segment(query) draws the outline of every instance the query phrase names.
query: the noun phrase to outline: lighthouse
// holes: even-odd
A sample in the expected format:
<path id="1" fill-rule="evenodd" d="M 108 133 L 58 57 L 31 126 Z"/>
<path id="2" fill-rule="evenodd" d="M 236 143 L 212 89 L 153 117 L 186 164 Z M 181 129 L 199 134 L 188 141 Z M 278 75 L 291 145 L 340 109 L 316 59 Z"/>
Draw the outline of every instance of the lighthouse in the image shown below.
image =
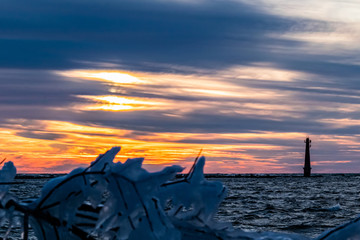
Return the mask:
<path id="1" fill-rule="evenodd" d="M 311 141 L 308 136 L 305 141 L 304 139 L 304 143 L 306 144 L 305 152 L 305 156 L 304 171 L 304 177 L 310 177 L 311 173 L 310 155 L 310 153 Z"/>

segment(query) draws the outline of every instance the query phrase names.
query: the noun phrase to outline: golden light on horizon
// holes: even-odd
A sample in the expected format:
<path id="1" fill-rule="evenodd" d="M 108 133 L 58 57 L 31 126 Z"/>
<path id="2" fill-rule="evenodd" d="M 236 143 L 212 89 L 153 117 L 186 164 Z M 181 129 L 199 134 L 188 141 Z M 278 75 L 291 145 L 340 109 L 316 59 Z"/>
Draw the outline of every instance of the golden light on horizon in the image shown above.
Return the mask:
<path id="1" fill-rule="evenodd" d="M 31 126 L 21 128 L 22 119 L 14 119 L 10 122 L 15 125 L 15 129 L 11 129 L 11 123 L 5 128 L 0 128 L 0 140 L 3 151 L 0 155 L 1 159 L 5 157 L 9 160 L 14 162 L 20 172 L 35 173 L 53 172 L 63 173 L 80 166 L 86 166 L 96 158 L 98 154 L 103 153 L 114 146 L 121 146 L 122 149 L 116 159 L 123 162 L 128 158 L 145 157 L 144 165 L 149 170 L 159 170 L 166 166 L 175 165 L 186 167 L 186 173 L 189 169 L 201 148 L 207 160 L 205 169 L 207 173 L 252 173 L 282 171 L 287 165 L 302 166 L 302 141 L 299 141 L 299 152 L 290 146 L 277 144 L 268 140 L 302 140 L 305 134 L 298 132 L 281 133 L 273 132 L 231 133 L 183 133 L 179 132 L 149 133 L 142 134 L 135 131 L 125 130 L 97 125 L 84 125 L 63 121 L 33 121 Z M 348 151 L 357 151 L 356 145 L 358 140 L 353 137 L 343 136 L 343 140 L 349 147 Z M 319 142 L 328 142 L 332 140 L 335 136 L 319 135 L 314 137 Z M 43 133 L 59 134 L 55 139 L 40 139 Z M 294 155 L 300 161 L 281 162 L 285 158 L 294 158 Z M 349 160 L 344 159 L 333 164 L 344 164 Z M 342 142 L 333 141 L 333 144 L 342 145 Z M 30 131 L 33 135 L 21 134 Z M 42 130 L 35 130 L 40 126 Z"/>
<path id="2" fill-rule="evenodd" d="M 0 158 L 8 157 L 6 159 L 13 161 L 18 168 L 19 172 L 37 173 L 52 172 L 66 172 L 78 166 L 85 166 L 95 159 L 98 154 L 103 153 L 115 145 L 123 147 L 116 160 L 123 162 L 128 158 L 145 157 L 144 165 L 151 170 L 159 170 L 165 166 L 177 164 L 186 167 L 185 173 L 191 166 L 200 149 L 208 160 L 206 167 L 206 172 L 225 172 L 232 173 L 236 172 L 267 171 L 267 166 L 276 166 L 280 164 L 274 156 L 259 155 L 256 151 L 260 148 L 263 152 L 272 151 L 285 151 L 284 146 L 259 143 L 251 143 L 251 139 L 280 139 L 282 134 L 269 132 L 229 134 L 215 133 L 203 134 L 174 132 L 154 133 L 142 135 L 130 130 L 124 130 L 97 125 L 84 125 L 63 121 L 33 121 L 32 125 L 21 127 L 22 119 L 13 119 L 6 129 L 0 128 L 1 134 L 0 138 L 4 151 L 0 154 Z M 282 138 L 298 138 L 303 133 L 287 133 Z M 44 133 L 60 135 L 52 139 L 40 139 Z M 234 143 L 223 144 L 222 141 L 233 139 Z M 220 141 L 205 142 L 216 138 Z M 21 134 L 30 131 L 32 135 Z M 196 142 L 186 142 L 187 138 Z M 10 130 L 13 123 L 16 129 Z M 246 142 L 236 143 L 237 139 Z M 36 130 L 39 126 L 42 130 Z"/>

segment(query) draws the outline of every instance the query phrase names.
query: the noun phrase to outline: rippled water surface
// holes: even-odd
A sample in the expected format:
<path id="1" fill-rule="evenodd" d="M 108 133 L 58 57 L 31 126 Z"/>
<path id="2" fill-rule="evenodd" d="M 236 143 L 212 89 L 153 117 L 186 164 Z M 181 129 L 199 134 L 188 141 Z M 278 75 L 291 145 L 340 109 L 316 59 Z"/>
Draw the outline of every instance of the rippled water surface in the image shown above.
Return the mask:
<path id="1" fill-rule="evenodd" d="M 222 204 L 217 215 L 219 220 L 232 222 L 234 226 L 245 230 L 260 231 L 270 231 L 294 233 L 299 233 L 311 237 L 316 237 L 322 232 L 357 217 L 360 212 L 360 175 L 332 175 L 316 175 L 315 177 L 307 178 L 291 175 L 279 175 L 248 178 L 243 177 L 237 178 L 231 178 L 211 179 L 221 181 L 228 187 L 228 196 Z"/>
<path id="2" fill-rule="evenodd" d="M 234 178 L 209 178 L 209 180 L 221 181 L 228 189 L 227 197 L 222 204 L 217 215 L 218 220 L 232 222 L 234 227 L 253 231 L 272 231 L 304 234 L 309 237 L 316 237 L 322 232 L 352 219 L 360 214 L 360 175 L 351 174 L 339 175 L 332 175 L 316 175 L 315 177 L 305 178 L 294 175 L 248 176 L 242 176 Z M 10 191 L 21 199 L 34 198 L 38 197 L 42 187 L 50 178 L 21 178 L 15 180 L 21 184 L 12 185 Z"/>

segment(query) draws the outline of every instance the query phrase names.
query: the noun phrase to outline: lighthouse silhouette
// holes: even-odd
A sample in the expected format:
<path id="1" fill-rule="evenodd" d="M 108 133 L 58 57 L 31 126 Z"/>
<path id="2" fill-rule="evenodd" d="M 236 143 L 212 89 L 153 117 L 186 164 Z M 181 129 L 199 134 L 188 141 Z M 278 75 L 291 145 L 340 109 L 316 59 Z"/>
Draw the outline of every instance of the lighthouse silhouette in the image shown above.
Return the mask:
<path id="1" fill-rule="evenodd" d="M 308 136 L 305 141 L 304 139 L 304 143 L 306 144 L 305 152 L 305 156 L 304 171 L 304 177 L 310 177 L 311 173 L 310 155 L 310 153 L 311 141 Z"/>

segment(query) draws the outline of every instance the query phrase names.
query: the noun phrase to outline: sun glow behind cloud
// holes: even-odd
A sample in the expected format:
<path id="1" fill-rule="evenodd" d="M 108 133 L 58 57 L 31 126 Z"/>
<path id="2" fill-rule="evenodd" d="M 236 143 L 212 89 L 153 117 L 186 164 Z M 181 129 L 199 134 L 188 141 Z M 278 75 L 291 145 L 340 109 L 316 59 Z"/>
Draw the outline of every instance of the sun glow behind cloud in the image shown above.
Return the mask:
<path id="1" fill-rule="evenodd" d="M 96 155 L 115 145 L 121 145 L 123 149 L 118 159 L 122 161 L 129 157 L 145 157 L 145 164 L 149 170 L 157 170 L 167 165 L 178 164 L 189 168 L 194 158 L 201 149 L 208 160 L 206 172 L 241 172 L 245 173 L 268 172 L 301 172 L 303 153 L 302 139 L 308 134 L 304 132 L 282 131 L 251 131 L 242 128 L 241 124 L 234 125 L 231 133 L 218 131 L 202 133 L 197 130 L 188 130 L 180 128 L 175 131 L 155 131 L 155 126 L 151 125 L 145 128 L 151 130 L 135 130 L 127 127 L 130 123 L 121 124 L 122 119 L 138 112 L 147 113 L 155 113 L 158 119 L 170 121 L 170 124 L 186 123 L 188 120 L 190 125 L 198 124 L 191 122 L 191 116 L 198 113 L 205 114 L 216 112 L 222 117 L 244 116 L 262 120 L 281 121 L 285 119 L 302 117 L 305 112 L 312 109 L 326 110 L 327 108 L 317 102 L 309 102 L 305 105 L 299 103 L 299 96 L 292 91 L 265 87 L 269 82 L 274 83 L 288 84 L 310 78 L 308 74 L 273 68 L 267 65 L 255 64 L 251 67 L 241 66 L 208 74 L 202 73 L 194 75 L 115 71 L 116 79 L 101 73 L 112 73 L 107 70 L 78 70 L 55 73 L 71 81 L 80 82 L 93 81 L 100 82 L 109 95 L 74 95 L 79 101 L 72 104 L 68 110 L 85 115 L 86 122 L 79 120 L 63 121 L 45 120 L 29 121 L 25 119 L 8 119 L 6 124 L 2 126 L 2 142 L 8 149 L 1 154 L 18 162 L 19 170 L 25 172 L 64 172 L 76 166 L 87 164 L 94 159 Z M 320 145 L 332 145 L 334 149 L 339 148 L 348 153 L 359 151 L 360 147 L 355 137 L 333 138 L 329 136 L 312 134 L 312 138 Z M 110 127 L 100 121 L 88 119 L 92 113 L 99 115 L 106 114 L 119 123 L 120 127 Z M 338 104 L 339 111 L 356 111 L 353 106 L 346 104 Z M 314 155 L 325 161 L 331 157 L 332 153 L 317 153 L 315 148 Z M 313 91 L 330 91 L 330 88 L 311 86 Z M 345 158 L 332 163 L 334 164 L 352 163 Z M 210 119 L 199 125 L 218 124 Z M 21 156 L 16 153 L 20 143 L 23 147 Z M 249 75 L 253 70 L 265 73 Z M 125 76 L 132 76 L 127 80 L 118 80 Z M 319 160 L 316 165 L 329 164 Z M 146 124 L 146 116 L 139 124 Z M 65 108 L 57 108 L 56 111 L 64 111 Z M 164 128 L 169 127 L 169 123 L 165 123 Z M 37 165 L 30 165 L 36 161 Z M 329 120 L 324 119 L 323 123 Z"/>
<path id="2" fill-rule="evenodd" d="M 79 70 L 60 72 L 55 73 L 73 80 L 92 80 L 101 81 L 108 84 L 108 90 L 110 95 L 104 96 L 79 95 L 77 96 L 94 103 L 75 107 L 90 110 L 121 111 L 149 110 L 157 109 L 170 111 L 167 115 L 191 112 L 209 108 L 209 106 L 214 107 L 224 101 L 226 102 L 228 107 L 234 107 L 240 103 L 243 105 L 236 111 L 241 111 L 240 109 L 252 108 L 254 105 L 243 103 L 244 100 L 262 101 L 283 98 L 290 100 L 291 96 L 284 92 L 274 91 L 263 88 L 253 88 L 245 85 L 246 81 L 252 80 L 267 81 L 292 81 L 302 77 L 300 73 L 271 68 L 260 64 L 256 66 L 250 67 L 241 66 L 214 73 L 210 75 L 203 73 L 196 75 L 189 75 L 135 72 L 130 73 L 122 72 L 120 76 L 117 71 L 111 72 L 104 70 Z M 109 81 L 108 74 L 113 74 L 120 77 Z M 188 101 L 187 98 L 198 99 L 198 101 Z M 233 79 L 229 81 L 223 81 L 224 78 Z M 124 80 L 120 80 L 122 76 L 126 76 Z M 245 81 L 242 85 L 238 80 Z M 221 110 L 226 112 L 226 108 Z M 271 109 L 276 110 L 277 107 Z"/>
<path id="3" fill-rule="evenodd" d="M 84 103 L 72 106 L 76 110 L 82 110 L 93 111 L 97 110 L 108 111 L 140 111 L 161 110 L 165 116 L 181 117 L 189 113 L 197 111 L 202 111 L 217 108 L 221 111 L 227 112 L 226 108 L 232 108 L 240 104 L 242 100 L 252 99 L 256 100 L 273 99 L 285 96 L 287 94 L 263 89 L 261 91 L 237 84 L 221 81 L 224 73 L 220 72 L 213 75 L 206 75 L 202 74 L 196 75 L 163 74 L 136 72 L 129 73 L 121 72 L 121 76 L 131 76 L 132 81 L 109 80 L 108 76 L 111 72 L 103 70 L 75 70 L 73 71 L 57 72 L 55 73 L 66 77 L 70 80 L 82 81 L 91 80 L 96 76 L 96 81 L 101 81 L 107 84 L 109 95 L 78 95 L 77 97 L 87 100 L 89 103 Z M 266 67 L 263 74 L 258 76 L 259 80 L 263 80 L 265 75 L 268 79 L 273 78 L 282 81 L 286 79 L 289 80 L 296 75 L 295 73 L 291 75 L 284 70 L 284 76 L 280 74 L 282 70 L 275 70 L 269 71 Z M 247 79 L 250 69 L 247 67 L 239 69 L 232 69 L 227 72 L 238 78 L 242 78 Z M 236 109 L 245 111 L 250 105 Z M 222 109 L 225 101 L 228 107 Z M 117 75 L 118 71 L 112 72 Z"/>
<path id="4" fill-rule="evenodd" d="M 159 100 L 159 101 L 141 99 L 135 98 L 116 96 L 106 95 L 108 96 L 78 96 L 78 97 L 90 100 L 97 103 L 83 106 L 79 108 L 86 110 L 94 110 L 115 111 L 127 111 L 144 110 L 159 109 L 167 104 L 163 101 Z"/>
<path id="5" fill-rule="evenodd" d="M 204 148 L 203 154 L 210 156 L 207 166 L 207 172 L 232 172 L 235 167 L 244 171 L 254 171 L 257 165 L 257 170 L 266 171 L 265 165 L 275 166 L 277 161 L 272 158 L 261 157 L 249 152 L 260 148 L 264 151 L 276 151 L 284 148 L 271 144 L 252 143 L 246 141 L 253 138 L 268 138 L 271 133 L 235 134 L 220 134 L 216 133 L 202 134 L 181 132 L 177 133 L 135 132 L 130 130 L 106 127 L 99 125 L 84 125 L 63 121 L 34 121 L 30 122 L 24 119 L 9 119 L 2 133 L 2 143 L 8 147 L 3 155 L 14 160 L 21 172 L 64 172 L 76 166 L 87 164 L 94 159 L 96 155 L 115 145 L 120 145 L 124 148 L 119 157 L 123 160 L 129 157 L 146 157 L 145 163 L 150 170 L 160 169 L 165 165 L 176 164 L 189 167 L 199 150 Z M 174 117 L 196 111 L 208 111 L 212 109 L 222 109 L 224 104 L 234 104 L 234 99 L 271 99 L 278 95 L 270 91 L 258 92 L 244 86 L 218 81 L 216 76 L 192 75 L 186 76 L 172 74 L 135 73 L 139 78 L 127 78 L 120 80 L 120 77 L 133 75 L 125 73 L 111 75 L 119 78 L 110 78 L 106 71 L 77 71 L 56 73 L 62 76 L 66 76 L 70 81 L 99 81 L 107 84 L 110 95 L 77 95 L 78 98 L 88 101 L 90 103 L 72 104 L 73 111 L 149 111 L 160 110 L 162 115 Z M 241 158 L 244 163 L 234 165 L 232 158 Z M 19 144 L 22 145 L 21 155 L 16 153 Z M 224 162 L 229 157 L 229 162 L 219 167 L 219 162 Z M 152 93 L 152 97 L 145 97 L 148 91 Z M 128 96 L 130 89 L 135 96 Z M 251 165 L 253 170 L 247 168 L 246 165 Z M 230 142 L 224 146 L 223 141 Z M 36 166 L 30 163 L 37 161 Z M 6 128 L 14 130 L 6 132 Z M 243 142 L 239 146 L 238 141 Z"/>

